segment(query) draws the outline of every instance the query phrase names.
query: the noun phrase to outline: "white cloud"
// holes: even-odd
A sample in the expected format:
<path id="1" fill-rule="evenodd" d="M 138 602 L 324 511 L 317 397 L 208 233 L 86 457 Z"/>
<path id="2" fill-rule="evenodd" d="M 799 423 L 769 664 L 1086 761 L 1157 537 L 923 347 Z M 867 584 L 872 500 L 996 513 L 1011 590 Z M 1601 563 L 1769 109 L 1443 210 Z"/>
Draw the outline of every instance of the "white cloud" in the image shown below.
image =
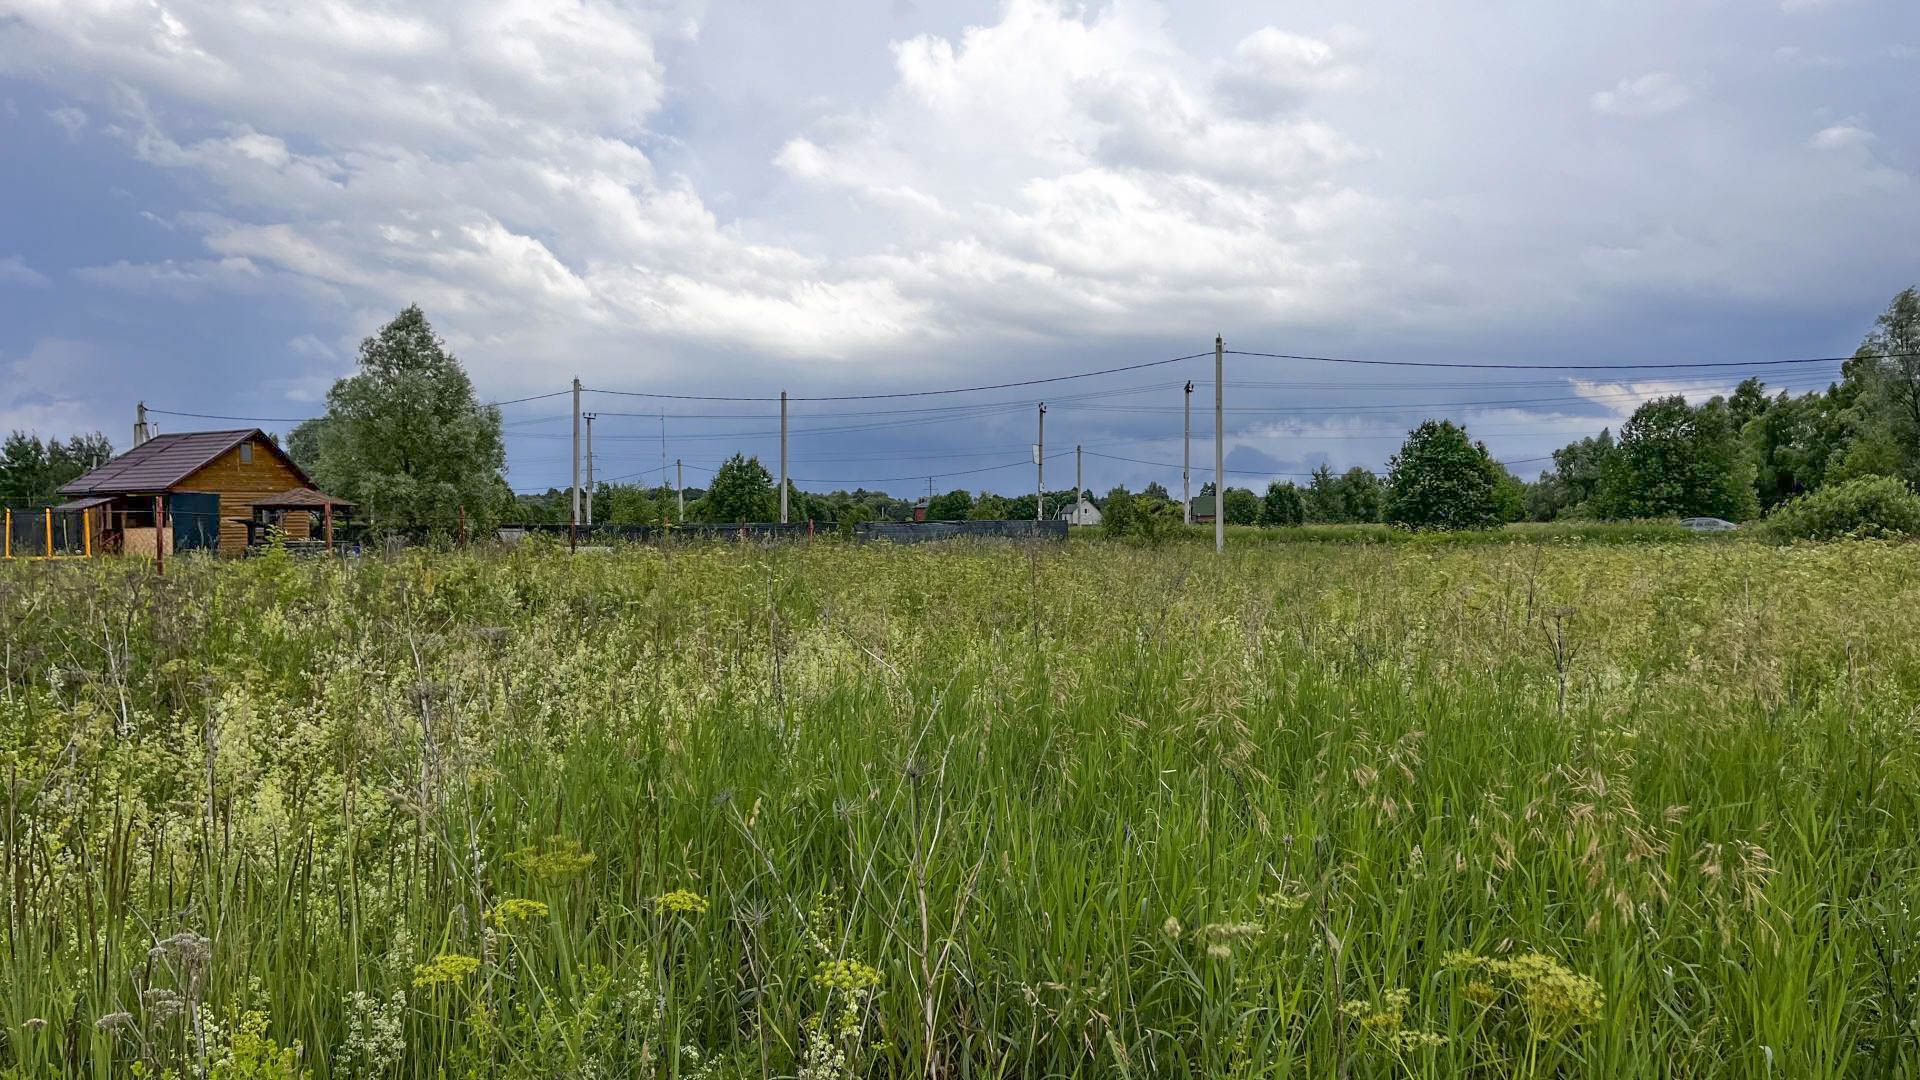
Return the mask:
<path id="1" fill-rule="evenodd" d="M 1877 138 L 1858 116 L 1850 118 L 1824 128 L 1814 134 L 1809 141 L 1809 146 L 1815 149 L 1827 151 L 1854 151 L 1867 149 Z"/>
<path id="2" fill-rule="evenodd" d="M 47 111 L 47 116 L 63 129 L 69 138 L 76 138 L 88 127 L 89 119 L 84 110 L 71 106 L 64 106 Z"/>
<path id="3" fill-rule="evenodd" d="M 1681 381 L 1657 379 L 1639 379 L 1624 381 L 1608 381 L 1575 377 L 1570 382 L 1575 395 L 1589 400 L 1608 411 L 1618 420 L 1625 420 L 1644 403 L 1658 398 L 1679 395 L 1694 403 L 1704 402 L 1713 396 L 1731 396 L 1738 378 L 1719 386 L 1705 384 L 1701 380 Z"/>
<path id="4" fill-rule="evenodd" d="M 1623 79 L 1612 89 L 1595 92 L 1589 99 L 1593 110 L 1604 114 L 1627 116 L 1644 116 L 1668 113 L 1683 107 L 1691 98 L 1690 88 L 1674 75 L 1664 72 L 1652 72 L 1633 78 Z"/>
<path id="5" fill-rule="evenodd" d="M 1903 133 L 1848 120 L 1812 138 L 1792 86 L 1754 90 L 1749 66 L 1778 46 L 1778 27 L 1743 30 L 1673 18 L 1673 42 L 1695 67 L 1615 79 L 1648 68 L 1643 27 L 1616 13 L 1302 4 L 1280 17 L 1242 5 L 1006 0 L 971 18 L 928 4 L 879 25 L 828 11 L 813 38 L 790 32 L 816 14 L 761 11 L 735 0 L 696 38 L 686 0 L 311 0 L 0 0 L 0 74 L 43 83 L 144 167 L 178 174 L 196 209 L 128 207 L 198 249 L 168 261 L 133 255 L 79 272 L 82 283 L 159 296 L 292 295 L 327 341 L 345 358 L 353 340 L 401 305 L 418 300 L 489 389 L 560 385 L 572 374 L 616 385 L 758 380 L 800 363 L 815 377 L 942 379 L 973 364 L 1065 363 L 1059 350 L 1004 349 L 1026 343 L 1120 350 L 1177 336 L 1318 334 L 1381 351 L 1601 324 L 1644 296 L 1778 307 L 1858 294 L 1911 265 L 1895 238 L 1920 225 L 1910 181 L 1883 164 L 1911 159 Z M 1684 141 L 1660 124 L 1590 124 L 1586 112 L 1646 116 L 1684 109 L 1713 85 L 1713 107 L 1691 110 Z M 1823 124 L 1874 99 L 1822 79 Z M 281 359 L 301 378 L 334 362 L 291 344 Z M 1883 49 L 1834 34 L 1820 45 L 1852 58 Z"/>
<path id="6" fill-rule="evenodd" d="M 51 284 L 47 277 L 27 264 L 21 256 L 0 257 L 0 285 L 9 285 L 43 288 Z"/>

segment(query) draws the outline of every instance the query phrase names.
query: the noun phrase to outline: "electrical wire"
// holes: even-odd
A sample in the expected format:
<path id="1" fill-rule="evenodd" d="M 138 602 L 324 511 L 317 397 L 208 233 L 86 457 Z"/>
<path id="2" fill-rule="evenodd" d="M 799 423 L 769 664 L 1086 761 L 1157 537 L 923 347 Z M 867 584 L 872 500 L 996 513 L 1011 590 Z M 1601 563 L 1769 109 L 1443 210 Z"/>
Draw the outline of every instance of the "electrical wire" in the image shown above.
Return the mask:
<path id="1" fill-rule="evenodd" d="M 1666 363 L 1535 364 L 1382 360 L 1230 350 L 1224 350 L 1226 355 L 1358 365 L 1412 368 L 1540 370 L 1575 370 L 1579 371 L 1708 369 L 1734 367 L 1763 367 L 1823 363 L 1839 363 L 1855 359 L 1900 359 L 1920 357 L 1920 353 L 1859 354 L 1846 356 L 1745 361 Z"/>

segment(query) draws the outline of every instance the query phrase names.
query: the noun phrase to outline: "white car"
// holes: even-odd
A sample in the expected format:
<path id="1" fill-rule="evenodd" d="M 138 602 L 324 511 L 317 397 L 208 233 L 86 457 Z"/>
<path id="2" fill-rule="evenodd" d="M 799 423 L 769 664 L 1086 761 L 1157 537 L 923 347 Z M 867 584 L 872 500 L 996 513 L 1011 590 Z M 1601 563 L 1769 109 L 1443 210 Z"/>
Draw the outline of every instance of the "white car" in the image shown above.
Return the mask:
<path id="1" fill-rule="evenodd" d="M 1692 517 L 1680 520 L 1679 524 L 1686 529 L 1697 532 L 1721 532 L 1734 530 L 1738 528 L 1735 523 L 1715 517 Z"/>

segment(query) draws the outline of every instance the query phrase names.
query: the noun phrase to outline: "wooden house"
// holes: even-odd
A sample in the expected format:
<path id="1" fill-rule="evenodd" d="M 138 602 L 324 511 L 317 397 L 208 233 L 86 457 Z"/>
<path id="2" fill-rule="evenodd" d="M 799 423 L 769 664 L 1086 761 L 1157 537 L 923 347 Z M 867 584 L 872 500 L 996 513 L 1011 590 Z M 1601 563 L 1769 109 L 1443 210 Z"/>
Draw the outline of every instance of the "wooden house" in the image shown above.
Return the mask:
<path id="1" fill-rule="evenodd" d="M 289 538 L 304 539 L 312 535 L 314 515 L 345 504 L 313 490 L 312 480 L 277 444 L 258 428 L 156 435 L 60 489 L 72 500 L 58 510 L 90 510 L 92 519 L 104 522 L 103 548 L 150 556 L 159 544 L 169 551 L 206 550 L 225 555 L 243 554 L 255 527 L 264 520 L 279 527 Z"/>

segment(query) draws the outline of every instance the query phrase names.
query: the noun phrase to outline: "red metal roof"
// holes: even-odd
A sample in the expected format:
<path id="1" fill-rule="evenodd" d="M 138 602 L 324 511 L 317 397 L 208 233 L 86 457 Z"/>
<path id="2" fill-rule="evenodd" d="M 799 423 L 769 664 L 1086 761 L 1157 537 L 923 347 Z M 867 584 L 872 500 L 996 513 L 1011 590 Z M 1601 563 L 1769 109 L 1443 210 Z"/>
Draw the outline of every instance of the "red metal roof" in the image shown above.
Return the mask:
<path id="1" fill-rule="evenodd" d="M 159 434 L 59 489 L 64 495 L 111 494 L 151 494 L 169 490 L 238 445 L 255 436 L 290 467 L 303 482 L 311 483 L 301 470 L 257 428 L 202 432 Z"/>

